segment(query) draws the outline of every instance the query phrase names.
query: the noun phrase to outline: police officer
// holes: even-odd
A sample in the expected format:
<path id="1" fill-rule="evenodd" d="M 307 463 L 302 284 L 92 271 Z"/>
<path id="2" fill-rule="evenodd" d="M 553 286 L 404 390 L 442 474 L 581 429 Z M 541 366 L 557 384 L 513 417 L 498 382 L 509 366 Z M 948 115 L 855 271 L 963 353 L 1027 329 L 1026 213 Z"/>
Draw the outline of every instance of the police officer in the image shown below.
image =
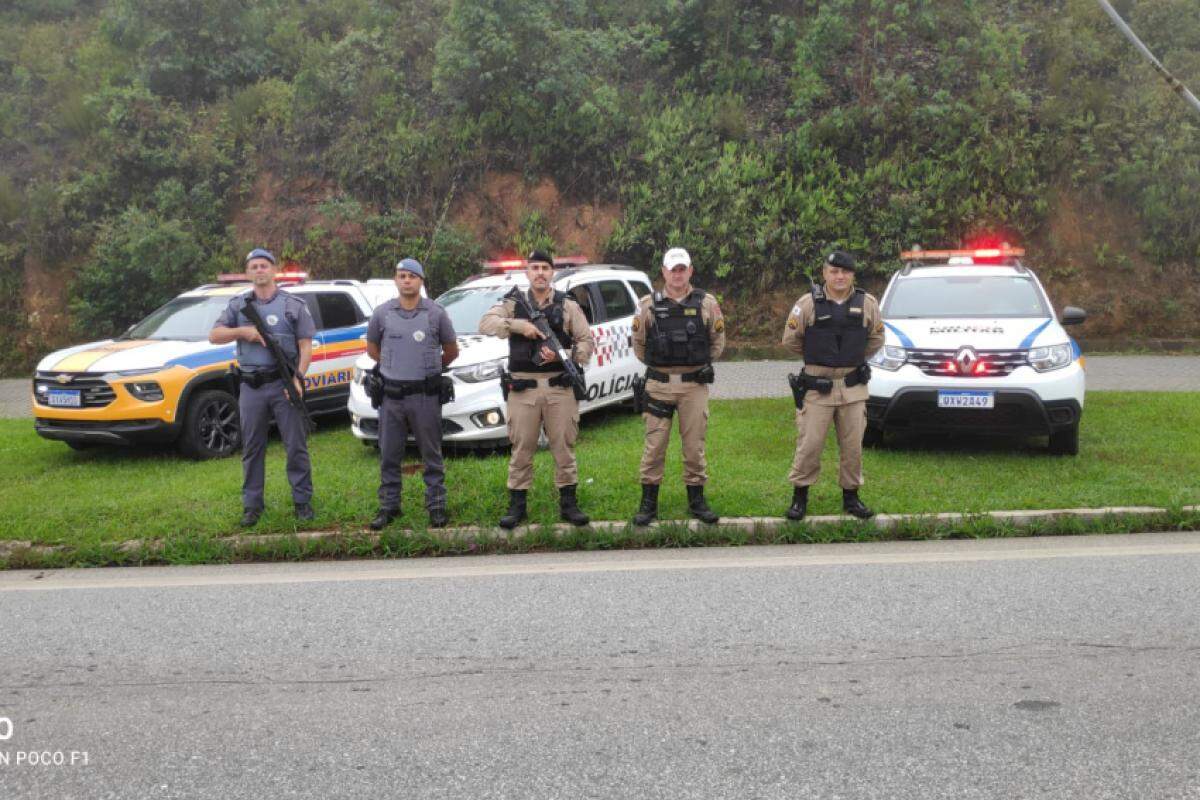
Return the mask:
<path id="1" fill-rule="evenodd" d="M 788 520 L 802 520 L 806 514 L 809 486 L 816 482 L 820 471 L 820 460 L 831 421 L 837 432 L 840 459 L 839 481 L 843 491 L 843 511 L 864 520 L 875 514 L 857 496 L 862 482 L 862 444 L 866 420 L 869 372 L 866 361 L 884 345 L 883 324 L 877 299 L 854 286 L 855 260 L 850 254 L 839 250 L 828 255 L 822 271 L 824 285 L 801 297 L 790 311 L 781 344 L 803 356 L 803 408 L 797 411 L 797 445 L 788 481 L 794 486 L 792 503 L 785 513 Z"/>
<path id="2" fill-rule="evenodd" d="M 370 523 L 371 530 L 381 530 L 401 512 L 401 468 L 408 432 L 412 432 L 424 463 L 425 501 L 431 528 L 447 525 L 445 472 L 441 449 L 442 435 L 443 369 L 458 356 L 457 338 L 451 321 L 442 306 L 420 295 L 425 275 L 422 265 L 413 258 L 405 258 L 396 265 L 395 280 L 399 294 L 397 298 L 376 308 L 368 324 L 367 353 L 377 362 L 383 383 L 383 396 L 380 406 L 380 466 L 379 509 Z"/>
<path id="3" fill-rule="evenodd" d="M 644 400 L 645 442 L 640 468 L 642 500 L 633 520 L 635 525 L 647 525 L 657 517 L 658 496 L 674 416 L 678 412 L 689 513 L 710 525 L 720 519 L 705 502 L 704 487 L 707 481 L 705 447 L 708 416 L 709 385 L 714 377 L 712 362 L 722 354 L 725 344 L 725 322 L 715 297 L 691 286 L 693 271 L 690 256 L 682 247 L 667 250 L 662 263 L 663 289 L 643 298 L 632 324 L 635 355 L 648 366 L 645 376 Z"/>
<path id="4" fill-rule="evenodd" d="M 214 324 L 208 340 L 215 344 L 237 343 L 237 361 L 240 372 L 239 405 L 244 479 L 242 492 L 243 514 L 240 523 L 245 528 L 256 524 L 264 508 L 265 455 L 270 421 L 273 416 L 285 447 L 288 480 L 291 486 L 296 518 L 310 521 L 314 516 L 311 500 L 313 492 L 305 417 L 289 401 L 283 385 L 281 372 L 260 334 L 244 313 L 246 302 L 253 303 L 266 325 L 269 335 L 278 342 L 286 357 L 295 364 L 297 392 L 303 394 L 303 376 L 310 365 L 315 324 L 305 302 L 276 286 L 277 260 L 271 252 L 262 248 L 251 251 L 246 258 L 243 269 L 253 284 L 252 292 L 235 296 Z"/>
<path id="5" fill-rule="evenodd" d="M 576 525 L 586 525 L 590 520 L 578 507 L 576 490 L 578 479 L 574 446 L 577 438 L 579 417 L 578 403 L 556 353 L 544 344 L 544 337 L 523 308 L 508 297 L 486 311 L 479 324 L 480 333 L 509 339 L 508 371 L 507 428 L 512 447 L 508 473 L 509 507 L 498 525 L 510 530 L 527 517 L 527 492 L 533 480 L 533 458 L 538 445 L 539 433 L 544 426 L 556 467 L 555 483 L 560 493 L 560 518 Z M 554 270 L 552 258 L 542 251 L 532 251 L 527 260 L 526 272 L 530 285 L 526 298 L 531 308 L 541 309 L 562 346 L 570 349 L 570 356 L 581 368 L 589 362 L 594 348 L 594 338 L 580 305 L 567 294 L 553 289 L 551 282 Z"/>

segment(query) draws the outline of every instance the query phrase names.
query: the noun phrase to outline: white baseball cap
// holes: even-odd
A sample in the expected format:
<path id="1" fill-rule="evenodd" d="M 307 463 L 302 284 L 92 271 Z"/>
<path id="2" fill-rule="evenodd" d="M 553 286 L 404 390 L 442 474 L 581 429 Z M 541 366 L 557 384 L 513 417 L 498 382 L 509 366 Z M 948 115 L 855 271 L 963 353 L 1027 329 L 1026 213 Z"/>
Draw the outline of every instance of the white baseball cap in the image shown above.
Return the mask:
<path id="1" fill-rule="evenodd" d="M 689 253 L 683 248 L 671 248 L 665 254 L 663 258 L 663 267 L 669 269 L 676 265 L 682 264 L 689 267 L 692 265 Z"/>

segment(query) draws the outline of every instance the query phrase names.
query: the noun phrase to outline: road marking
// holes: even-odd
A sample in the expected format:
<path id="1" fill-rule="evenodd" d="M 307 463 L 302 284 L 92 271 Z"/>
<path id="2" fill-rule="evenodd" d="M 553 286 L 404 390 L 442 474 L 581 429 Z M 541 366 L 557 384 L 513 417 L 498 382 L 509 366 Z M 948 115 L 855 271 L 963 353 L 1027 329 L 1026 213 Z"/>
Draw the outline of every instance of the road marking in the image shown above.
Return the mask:
<path id="1" fill-rule="evenodd" d="M 340 564 L 258 564 L 215 567 L 150 567 L 52 570 L 0 573 L 0 592 L 82 589 L 113 589 L 296 584 L 338 582 L 395 581 L 600 573 L 736 569 L 789 569 L 810 567 L 932 564 L 1021 561 L 1073 558 L 1110 558 L 1160 556 L 1200 555 L 1200 537 L 1187 533 L 1170 535 L 1169 541 L 1137 542 L 1138 535 L 1124 537 L 1130 544 L 1095 544 L 1095 537 L 1065 538 L 1070 544 L 1037 546 L 1021 546 L 1014 540 L 964 541 L 947 550 L 946 543 L 901 543 L 779 546 L 777 554 L 762 555 L 763 547 L 752 555 L 739 548 L 702 551 L 632 551 L 597 554 L 549 554 L 526 556 L 464 557 L 371 563 L 369 567 Z M 888 547 L 904 547 L 903 552 L 887 552 Z M 941 548 L 923 550 L 921 544 Z"/>

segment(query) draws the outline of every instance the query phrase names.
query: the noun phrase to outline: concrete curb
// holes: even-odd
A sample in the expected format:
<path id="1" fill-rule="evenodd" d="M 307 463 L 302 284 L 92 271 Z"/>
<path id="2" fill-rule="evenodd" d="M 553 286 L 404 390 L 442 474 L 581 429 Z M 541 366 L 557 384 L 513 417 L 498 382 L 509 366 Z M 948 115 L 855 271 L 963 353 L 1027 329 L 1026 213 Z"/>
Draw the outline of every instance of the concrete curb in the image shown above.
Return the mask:
<path id="1" fill-rule="evenodd" d="M 1070 518 L 1085 521 L 1114 517 L 1147 517 L 1168 513 L 1170 509 L 1142 506 L 1044 510 L 996 511 L 974 513 L 900 514 L 880 514 L 868 522 L 857 523 L 870 530 L 889 531 L 908 523 L 931 523 L 951 526 L 986 519 L 1025 528 L 1036 523 Z M 512 531 L 491 527 L 473 526 L 426 531 L 428 535 L 450 542 L 469 543 L 484 538 L 493 541 L 517 541 L 537 531 L 549 530 L 557 536 L 580 530 L 615 532 L 628 530 L 629 521 L 596 521 L 582 530 L 564 522 L 546 526 L 524 525 Z M 767 533 L 791 526 L 804 525 L 815 529 L 857 522 L 846 515 L 809 516 L 803 523 L 794 523 L 779 517 L 740 517 L 722 518 L 718 525 L 708 526 L 696 520 L 662 520 L 649 527 L 669 526 L 684 527 L 690 530 L 720 529 Z M 219 537 L 218 541 L 235 547 L 291 541 L 307 542 L 346 539 L 378 544 L 382 534 L 363 530 L 354 531 L 328 530 L 277 534 L 241 534 Z M 43 555 L 69 550 L 67 545 L 36 545 L 28 540 L 0 541 L 0 557 L 7 557 L 18 550 Z M 120 543 L 118 549 L 123 552 L 133 552 L 144 549 L 153 552 L 164 548 L 164 540 L 133 539 Z M 1182 507 L 1183 512 L 1200 512 L 1200 504 Z M 401 528 L 399 532 L 414 533 L 413 528 Z"/>

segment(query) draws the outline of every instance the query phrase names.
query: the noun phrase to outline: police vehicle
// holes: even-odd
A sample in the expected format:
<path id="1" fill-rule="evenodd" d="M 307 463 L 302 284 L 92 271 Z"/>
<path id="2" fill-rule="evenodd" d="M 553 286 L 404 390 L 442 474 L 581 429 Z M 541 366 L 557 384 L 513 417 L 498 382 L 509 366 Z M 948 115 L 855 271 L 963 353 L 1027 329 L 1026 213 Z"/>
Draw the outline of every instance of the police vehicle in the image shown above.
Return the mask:
<path id="1" fill-rule="evenodd" d="M 869 385 L 866 443 L 877 444 L 889 431 L 921 431 L 1048 436 L 1050 452 L 1076 455 L 1085 391 L 1084 359 L 1078 345 L 1063 327 L 1083 323 L 1086 312 L 1068 305 L 1059 317 L 1038 278 L 1021 260 L 1024 250 L 1007 246 L 930 252 L 917 249 L 902 254 L 903 268 L 892 277 L 881 301 L 886 343 L 870 360 L 873 372 Z"/>
<path id="2" fill-rule="evenodd" d="M 37 434 L 79 449 L 102 444 L 128 445 L 145 442 L 174 442 L 189 455 L 201 459 L 229 455 L 240 446 L 237 405 L 225 376 L 235 357 L 235 344 L 215 345 L 208 342 L 209 331 L 232 297 L 252 291 L 244 276 L 237 273 L 178 296 L 117 337 L 53 352 L 38 363 L 32 385 L 32 406 Z M 305 399 L 312 415 L 344 411 L 356 358 L 366 350 L 366 324 L 375 306 L 397 295 L 393 280 L 354 281 L 350 280 L 308 281 L 305 273 L 286 269 L 277 276 L 277 283 L 306 301 L 317 327 L 310 367 L 305 377 Z"/>
<path id="3" fill-rule="evenodd" d="M 514 287 L 528 291 L 524 259 L 484 262 L 485 272 L 468 279 L 435 299 L 444 306 L 458 335 L 460 354 L 448 371 L 454 382 L 455 400 L 442 407 L 444 441 L 471 446 L 493 446 L 507 442 L 507 421 L 499 380 L 501 369 L 507 365 L 508 341 L 478 333 L 478 324 L 483 314 Z M 632 322 L 639 299 L 651 292 L 651 283 L 646 274 L 626 266 L 587 263 L 583 257 L 557 259 L 553 287 L 579 301 L 597 344 L 591 362 L 584 368 L 588 389 L 586 399 L 580 403 L 580 413 L 632 399 L 632 379 L 645 370 L 632 349 Z M 378 443 L 378 413 L 372 407 L 362 381 L 376 363 L 365 354 L 357 360 L 348 404 L 354 435 L 366 444 Z"/>

